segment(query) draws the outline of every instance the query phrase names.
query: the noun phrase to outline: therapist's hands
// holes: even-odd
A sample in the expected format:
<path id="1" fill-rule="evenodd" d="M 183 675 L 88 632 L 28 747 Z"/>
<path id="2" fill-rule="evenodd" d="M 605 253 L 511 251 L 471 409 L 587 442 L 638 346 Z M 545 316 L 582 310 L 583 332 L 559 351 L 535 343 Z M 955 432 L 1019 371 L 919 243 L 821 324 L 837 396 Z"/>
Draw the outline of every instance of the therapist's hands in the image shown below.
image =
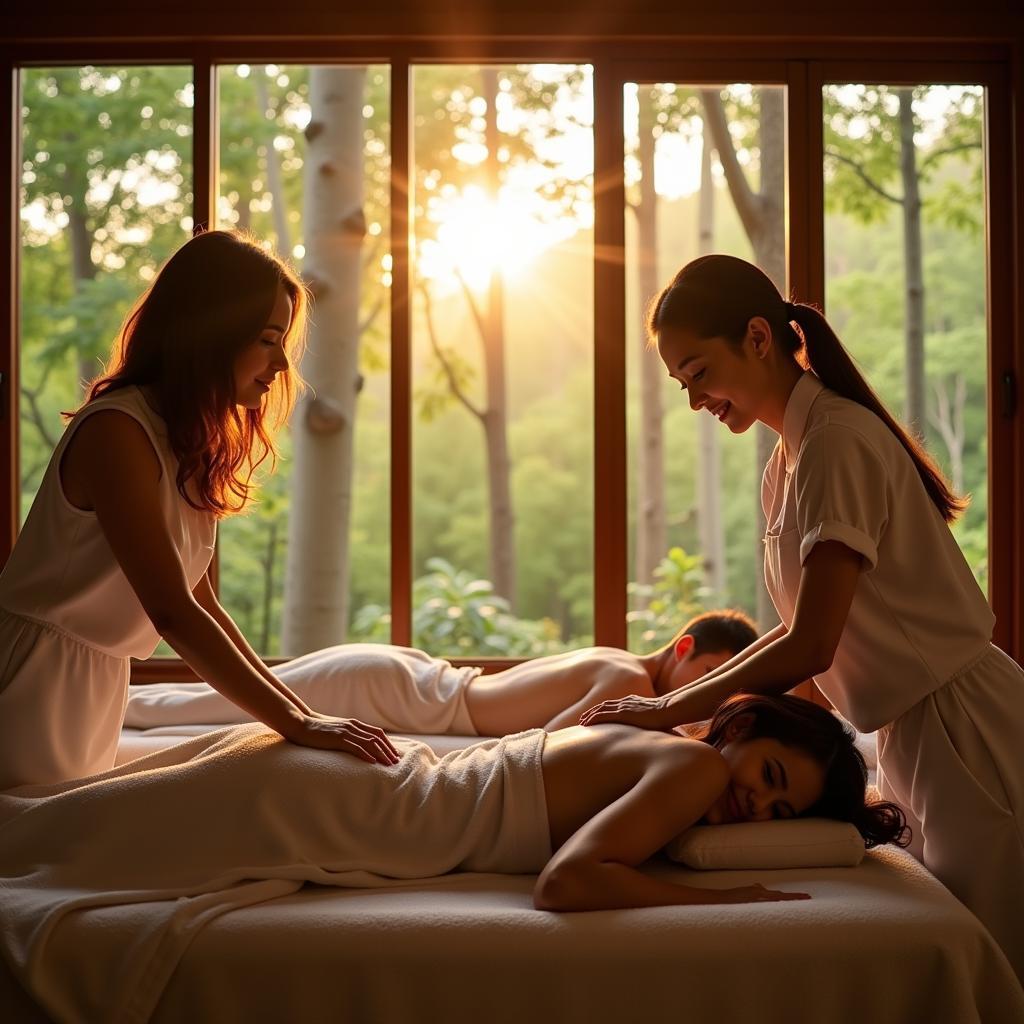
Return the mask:
<path id="1" fill-rule="evenodd" d="M 353 719 L 331 717 L 314 712 L 303 716 L 297 726 L 289 730 L 285 738 L 299 745 L 320 749 L 336 750 L 349 753 L 367 762 L 388 765 L 398 764 L 400 757 L 399 753 L 383 730 Z"/>
<path id="2" fill-rule="evenodd" d="M 580 718 L 580 724 L 586 726 L 609 723 L 627 724 L 650 730 L 667 731 L 679 724 L 678 715 L 673 713 L 665 697 L 646 697 L 634 695 L 606 701 L 585 711 Z"/>

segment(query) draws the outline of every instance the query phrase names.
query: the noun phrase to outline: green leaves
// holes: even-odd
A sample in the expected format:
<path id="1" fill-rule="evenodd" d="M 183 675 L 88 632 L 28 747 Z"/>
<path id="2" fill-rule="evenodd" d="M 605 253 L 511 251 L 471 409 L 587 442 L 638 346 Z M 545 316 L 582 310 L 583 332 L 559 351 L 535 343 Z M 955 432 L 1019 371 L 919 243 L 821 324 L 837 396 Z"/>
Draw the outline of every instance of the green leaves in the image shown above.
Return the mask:
<path id="1" fill-rule="evenodd" d="M 702 557 L 695 555 L 689 555 L 682 547 L 673 547 L 654 571 L 655 582 L 651 584 L 629 583 L 627 588 L 635 608 L 627 614 L 630 638 L 630 648 L 634 650 L 651 650 L 669 641 L 687 620 L 704 609 L 708 593 L 703 583 Z"/>

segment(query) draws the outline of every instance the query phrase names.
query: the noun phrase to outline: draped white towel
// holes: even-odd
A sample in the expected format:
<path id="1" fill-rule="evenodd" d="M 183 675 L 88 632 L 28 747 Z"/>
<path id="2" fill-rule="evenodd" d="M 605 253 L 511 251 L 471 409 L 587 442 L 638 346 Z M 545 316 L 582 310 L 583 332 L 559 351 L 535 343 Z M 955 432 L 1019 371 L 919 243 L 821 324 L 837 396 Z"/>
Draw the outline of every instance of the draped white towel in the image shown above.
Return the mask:
<path id="1" fill-rule="evenodd" d="M 527 873 L 539 871 L 551 854 L 541 763 L 545 735 L 541 729 L 483 742 L 440 758 L 421 742 L 396 739 L 402 760 L 393 767 L 368 764 L 348 755 L 294 746 L 259 724 L 216 731 L 76 783 L 23 788 L 0 795 L 0 928 L 5 955 L 27 990 L 60 1021 L 142 1021 L 148 1018 L 185 948 L 202 926 L 223 912 L 293 892 L 305 882 L 352 887 L 375 887 L 457 871 Z M 61 941 L 61 925 L 80 910 L 105 915 L 112 925 L 127 916 L 138 920 L 132 945 L 106 954 Z M 106 977 L 107 1005 L 83 1005 L 79 994 L 97 990 Z"/>

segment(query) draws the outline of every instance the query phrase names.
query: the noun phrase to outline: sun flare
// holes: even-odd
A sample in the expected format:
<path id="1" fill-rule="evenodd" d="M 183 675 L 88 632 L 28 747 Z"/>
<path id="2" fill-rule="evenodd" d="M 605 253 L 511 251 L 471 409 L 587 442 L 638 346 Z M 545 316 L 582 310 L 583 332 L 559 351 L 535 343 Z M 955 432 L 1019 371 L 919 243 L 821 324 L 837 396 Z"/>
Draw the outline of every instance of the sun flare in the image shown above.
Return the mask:
<path id="1" fill-rule="evenodd" d="M 500 270 L 504 277 L 516 276 L 530 266 L 544 250 L 555 244 L 566 235 L 566 224 L 541 216 L 536 192 L 502 188 L 496 201 L 478 186 L 468 186 L 464 189 L 432 198 L 428 215 L 436 225 L 435 235 L 420 242 L 418 252 L 418 269 L 420 276 L 442 284 L 456 287 L 460 276 L 475 292 L 486 288 L 494 271 Z"/>

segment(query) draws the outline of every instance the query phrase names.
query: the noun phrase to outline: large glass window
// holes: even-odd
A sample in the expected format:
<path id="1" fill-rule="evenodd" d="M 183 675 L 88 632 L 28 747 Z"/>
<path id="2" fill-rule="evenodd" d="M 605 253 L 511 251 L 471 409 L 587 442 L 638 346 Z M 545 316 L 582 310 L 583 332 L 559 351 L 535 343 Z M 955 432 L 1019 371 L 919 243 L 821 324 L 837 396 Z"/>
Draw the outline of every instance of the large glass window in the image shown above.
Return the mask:
<path id="1" fill-rule="evenodd" d="M 651 300 L 681 266 L 705 252 L 727 252 L 756 263 L 786 292 L 786 139 L 785 94 L 783 87 L 743 84 L 716 86 L 665 83 L 626 85 L 624 95 L 626 188 L 627 390 L 629 481 L 629 647 L 645 653 L 668 641 L 694 613 L 726 605 L 746 610 L 766 630 L 777 621 L 763 585 L 763 525 L 760 504 L 760 476 L 777 435 L 762 427 L 736 437 L 705 411 L 694 415 L 645 339 L 644 315 Z"/>
<path id="2" fill-rule="evenodd" d="M 191 68 L 185 67 L 81 67 L 30 68 L 22 71 L 20 234 L 20 512 L 25 518 L 64 423 L 61 413 L 81 405 L 87 384 L 102 370 L 125 313 L 148 284 L 160 264 L 188 237 L 192 227 L 191 162 L 192 102 Z"/>
<path id="3" fill-rule="evenodd" d="M 953 530 L 981 586 L 987 587 L 988 545 L 987 498 L 987 340 L 983 90 L 976 86 L 833 84 L 823 89 L 825 164 L 827 316 L 887 406 L 922 437 L 957 492 L 971 494 L 971 504 Z"/>
<path id="4" fill-rule="evenodd" d="M 438 655 L 528 656 L 588 643 L 593 637 L 592 339 L 593 335 L 592 73 L 590 67 L 570 65 L 460 66 L 414 68 L 413 455 L 414 588 L 412 641 Z"/>
<path id="5" fill-rule="evenodd" d="M 815 238 L 823 211 L 789 188 L 789 146 L 824 197 L 824 243 L 797 248 L 792 279 L 822 290 L 828 317 L 885 403 L 921 435 L 969 509 L 953 530 L 981 586 L 988 587 L 988 315 L 1010 322 L 998 276 L 988 293 L 986 223 L 985 87 L 978 85 L 886 85 L 879 64 L 868 80 L 847 81 L 849 65 L 811 64 L 796 71 L 823 85 L 823 164 L 808 155 L 807 123 L 787 124 L 786 86 L 743 81 L 743 62 L 732 68 L 624 84 L 623 156 L 625 260 L 620 279 L 619 251 L 594 251 L 594 68 L 585 64 L 419 64 L 409 68 L 409 123 L 392 125 L 391 67 L 378 64 L 231 64 L 217 68 L 216 144 L 198 150 L 216 154 L 215 224 L 247 230 L 291 261 L 314 297 L 308 347 L 298 368 L 309 385 L 281 436 L 278 472 L 261 474 L 258 503 L 219 527 L 220 599 L 262 656 L 288 656 L 346 641 L 392 639 L 391 473 L 411 454 L 411 526 L 412 643 L 442 657 L 521 659 L 594 642 L 597 590 L 621 588 L 621 556 L 627 554 L 629 649 L 656 650 L 692 615 L 721 605 L 743 608 L 766 630 L 777 621 L 763 584 L 759 484 L 775 435 L 763 427 L 735 437 L 707 413 L 693 414 L 646 341 L 643 317 L 650 301 L 684 263 L 707 251 L 732 253 L 757 263 L 788 295 L 790 208 L 795 238 Z M 193 149 L 193 73 L 190 65 L 99 66 L 84 64 L 20 70 L 18 510 L 23 521 L 64 423 L 105 361 L 126 311 L 193 227 Z M 594 569 L 595 375 L 594 272 L 598 259 L 615 285 L 614 317 L 625 285 L 627 494 L 604 495 L 613 517 L 627 513 L 627 535 L 610 539 L 614 582 Z M 391 296 L 391 138 L 410 140 L 410 293 Z M 391 433 L 392 307 L 410 328 L 409 366 L 399 344 L 394 381 L 411 380 L 411 453 Z M 746 73 L 772 79 L 769 64 Z"/>

